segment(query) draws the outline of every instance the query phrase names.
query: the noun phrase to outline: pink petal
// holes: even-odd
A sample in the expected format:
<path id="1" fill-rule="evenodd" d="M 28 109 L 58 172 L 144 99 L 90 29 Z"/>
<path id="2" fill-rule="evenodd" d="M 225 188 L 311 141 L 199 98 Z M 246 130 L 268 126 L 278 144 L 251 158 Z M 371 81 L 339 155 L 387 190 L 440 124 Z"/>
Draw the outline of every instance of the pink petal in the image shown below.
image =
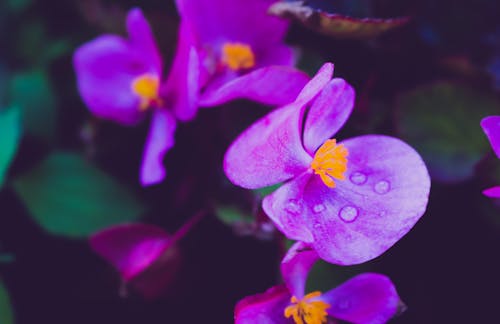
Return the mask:
<path id="1" fill-rule="evenodd" d="M 143 161 L 141 167 L 140 179 L 143 186 L 149 185 L 157 183 L 163 180 L 166 174 L 166 173 L 163 163 L 163 159 L 166 153 L 174 144 L 174 136 L 176 125 L 176 121 L 169 111 L 161 109 L 157 109 L 153 115 L 149 133 L 144 150 Z"/>
<path id="2" fill-rule="evenodd" d="M 496 187 L 489 188 L 483 191 L 483 194 L 488 197 L 493 198 L 500 198 L 500 186 L 494 186 Z"/>
<path id="3" fill-rule="evenodd" d="M 198 99 L 199 91 L 201 86 L 200 81 L 202 70 L 201 57 L 194 45 L 192 32 L 186 23 L 181 23 L 179 34 L 179 43 L 172 67 L 166 82 L 162 87 L 161 91 L 166 100 L 166 105 L 173 110 L 176 117 L 180 120 L 184 121 L 191 120 L 196 114 L 198 107 Z"/>
<path id="4" fill-rule="evenodd" d="M 124 280 L 129 281 L 145 270 L 161 256 L 171 245 L 171 239 L 169 235 L 160 228 L 155 226 L 142 224 L 126 224 L 111 227 L 96 233 L 90 237 L 89 242 L 93 250 L 117 269 Z"/>
<path id="5" fill-rule="evenodd" d="M 300 137 L 301 118 L 304 108 L 294 103 L 274 111 L 258 121 L 240 135 L 231 145 L 226 153 L 224 160 L 224 170 L 228 178 L 235 184 L 247 188 L 254 189 L 272 185 L 291 178 L 307 169 L 312 159 L 303 149 Z"/>
<path id="6" fill-rule="evenodd" d="M 281 271 L 283 279 L 291 294 L 299 299 L 304 298 L 305 289 L 308 275 L 310 270 L 319 257 L 315 251 L 302 242 L 297 242 L 288 251 L 281 263 Z"/>
<path id="7" fill-rule="evenodd" d="M 291 323 L 284 317 L 284 310 L 289 305 L 291 296 L 288 290 L 284 285 L 280 285 L 271 288 L 263 293 L 247 297 L 237 303 L 235 310 L 235 324 L 282 324 Z"/>
<path id="8" fill-rule="evenodd" d="M 335 78 L 327 84 L 313 102 L 306 118 L 304 129 L 304 145 L 307 151 L 312 154 L 328 139 L 332 136 L 344 125 L 351 113 L 354 106 L 355 93 L 353 88 L 343 79 Z"/>
<path id="9" fill-rule="evenodd" d="M 287 183 L 263 200 L 263 209 L 287 237 L 309 243 L 318 253 L 321 258 L 332 263 L 346 265 L 362 263 L 379 256 L 394 244 L 412 228 L 425 211 L 430 187 L 430 181 L 426 167 L 419 155 L 410 146 L 395 138 L 378 135 L 366 135 L 342 142 L 349 151 L 348 162 L 347 180 L 336 182 L 336 188 L 331 189 L 324 185 L 319 176 L 306 174 Z"/>
<path id="10" fill-rule="evenodd" d="M 243 98 L 271 105 L 284 105 L 292 102 L 310 78 L 303 72 L 290 67 L 282 66 L 270 66 L 255 70 L 214 87 L 209 87 L 202 95 L 200 99 L 200 106 L 215 106 L 237 98 Z"/>
<path id="11" fill-rule="evenodd" d="M 305 104 L 309 102 L 317 96 L 321 91 L 331 80 L 333 75 L 334 69 L 334 64 L 327 62 L 320 68 L 316 74 L 304 87 L 297 97 L 296 101 Z"/>
<path id="12" fill-rule="evenodd" d="M 500 116 L 490 116 L 485 118 L 481 121 L 481 125 L 492 147 L 498 158 L 500 158 Z"/>
<path id="13" fill-rule="evenodd" d="M 379 324 L 385 323 L 393 317 L 397 311 L 400 300 L 394 285 L 389 278 L 381 274 L 369 273 L 365 273 L 357 276 L 321 296 L 321 299 L 330 304 L 331 308 L 327 309 L 328 314 L 337 319 L 354 323 Z"/>

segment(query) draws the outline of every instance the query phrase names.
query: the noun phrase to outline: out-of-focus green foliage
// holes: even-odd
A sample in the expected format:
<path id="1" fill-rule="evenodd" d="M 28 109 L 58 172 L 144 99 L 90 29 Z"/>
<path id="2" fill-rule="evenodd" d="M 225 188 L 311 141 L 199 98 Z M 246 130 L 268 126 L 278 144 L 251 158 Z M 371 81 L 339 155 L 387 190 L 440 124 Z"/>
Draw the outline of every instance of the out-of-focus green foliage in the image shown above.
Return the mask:
<path id="1" fill-rule="evenodd" d="M 6 0 L 6 4 L 8 9 L 13 12 L 18 12 L 22 11 L 28 7 L 32 2 L 32 0 Z"/>
<path id="2" fill-rule="evenodd" d="M 234 206 L 218 205 L 215 211 L 217 216 L 219 220 L 228 225 L 233 225 L 236 223 L 250 223 L 253 221 L 254 217 L 248 213 L 245 212 L 239 208 Z"/>
<path id="3" fill-rule="evenodd" d="M 11 105 L 19 107 L 21 111 L 23 128 L 29 133 L 33 135 L 44 139 L 50 142 L 54 137 L 55 133 L 56 113 L 56 101 L 53 89 L 46 73 L 42 69 L 38 69 L 15 74 L 11 81 L 9 97 Z"/>
<path id="4" fill-rule="evenodd" d="M 7 292 L 2 282 L 0 280 L 0 323 L 3 324 L 13 324 L 14 322 L 13 317 L 13 313 L 11 307 L 10 300 Z"/>
<path id="5" fill-rule="evenodd" d="M 139 217 L 144 210 L 143 205 L 121 184 L 116 182 L 105 173 L 96 168 L 83 159 L 79 155 L 67 153 L 54 153 L 34 169 L 18 178 L 14 182 L 14 187 L 39 225 L 49 232 L 55 234 L 78 238 L 87 236 L 91 233 L 108 226 L 122 222 L 131 221 Z"/>
<path id="6" fill-rule="evenodd" d="M 461 86 L 445 82 L 441 82 L 421 87 L 401 95 L 398 101 L 398 126 L 402 137 L 412 145 L 424 157 L 433 179 L 445 182 L 456 182 L 468 179 L 474 174 L 474 169 L 478 161 L 491 149 L 479 125 L 481 119 L 489 115 L 497 114 L 500 110 L 500 103 L 492 96 Z"/>
<path id="7" fill-rule="evenodd" d="M 21 133 L 19 113 L 19 110 L 15 108 L 11 108 L 0 112 L 0 185 L 0 189 L 4 182 L 6 173 L 11 163 L 18 146 Z"/>

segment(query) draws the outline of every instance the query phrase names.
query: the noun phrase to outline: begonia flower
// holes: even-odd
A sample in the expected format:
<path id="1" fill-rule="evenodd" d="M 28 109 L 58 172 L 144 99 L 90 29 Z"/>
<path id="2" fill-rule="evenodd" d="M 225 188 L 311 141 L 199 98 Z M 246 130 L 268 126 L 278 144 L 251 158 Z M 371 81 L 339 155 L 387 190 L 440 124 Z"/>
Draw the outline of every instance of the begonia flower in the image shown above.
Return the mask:
<path id="1" fill-rule="evenodd" d="M 409 231 L 425 211 L 430 187 L 430 179 L 425 165 L 418 153 L 399 139 L 382 135 L 365 135 L 338 142 L 331 138 L 345 123 L 353 108 L 355 94 L 353 88 L 342 79 L 332 78 L 333 65 L 327 62 L 304 88 L 295 101 L 272 112 L 252 125 L 233 142 L 226 153 L 224 160 L 224 172 L 234 184 L 251 189 L 255 189 L 284 182 L 282 186 L 264 198 L 262 208 L 281 232 L 291 239 L 305 242 L 317 251 L 320 257 L 329 262 L 343 265 L 358 264 L 379 256 Z"/>
<path id="2" fill-rule="evenodd" d="M 194 216 L 172 235 L 166 232 L 162 228 L 152 225 L 136 223 L 115 225 L 94 233 L 89 239 L 89 244 L 94 251 L 117 270 L 123 282 L 134 286 L 144 297 L 156 297 L 174 277 L 179 264 L 179 254 L 175 244 L 181 239 L 206 215 L 203 211 Z"/>
<path id="3" fill-rule="evenodd" d="M 494 151 L 498 158 L 500 158 L 500 116 L 489 116 L 481 120 L 481 126 L 489 141 Z M 494 198 L 500 198 L 500 186 L 494 186 L 496 187 L 489 188 L 483 191 L 483 194 L 489 197 Z"/>
<path id="4" fill-rule="evenodd" d="M 289 25 L 287 21 L 267 14 L 267 9 L 277 0 L 255 0 L 251 1 L 239 0 L 176 0 L 181 19 L 177 52 L 166 84 L 163 90 L 170 106 L 179 120 L 188 120 L 194 117 L 199 106 L 215 106 L 236 98 L 245 98 L 266 104 L 279 105 L 291 102 L 309 79 L 306 74 L 293 68 L 294 56 L 291 48 L 285 45 L 283 41 Z"/>
<path id="5" fill-rule="evenodd" d="M 165 103 L 160 94 L 162 63 L 151 29 L 140 9 L 136 8 L 129 11 L 126 22 L 129 38 L 127 39 L 114 35 L 103 35 L 81 46 L 75 51 L 73 60 L 76 73 L 78 89 L 84 101 L 92 113 L 101 118 L 111 120 L 124 125 L 136 125 L 151 110 L 153 115 L 149 133 L 146 142 L 140 174 L 140 180 L 143 185 L 153 184 L 162 180 L 165 175 L 163 160 L 164 154 L 173 146 L 176 123 L 172 112 L 166 108 Z"/>
<path id="6" fill-rule="evenodd" d="M 318 259 L 318 254 L 314 250 L 308 249 L 303 243 L 297 242 L 289 251 L 281 263 L 281 271 L 285 284 L 273 287 L 262 294 L 246 297 L 237 304 L 235 310 L 235 324 L 322 324 L 327 323 L 328 319 L 347 321 L 351 323 L 362 324 L 380 324 L 385 323 L 395 315 L 400 305 L 400 299 L 394 286 L 390 279 L 383 275 L 374 273 L 366 273 L 358 275 L 337 287 L 326 292 L 315 291 L 306 294 L 305 290 L 307 277 L 311 268 Z"/>

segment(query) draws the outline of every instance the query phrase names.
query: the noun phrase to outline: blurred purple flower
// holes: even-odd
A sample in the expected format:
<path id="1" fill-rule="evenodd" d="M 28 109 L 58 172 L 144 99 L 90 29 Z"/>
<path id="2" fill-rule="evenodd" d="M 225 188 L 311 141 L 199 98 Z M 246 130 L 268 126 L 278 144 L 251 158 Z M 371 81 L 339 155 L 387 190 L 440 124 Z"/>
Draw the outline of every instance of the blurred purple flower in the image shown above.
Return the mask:
<path id="1" fill-rule="evenodd" d="M 115 35 L 103 35 L 81 46 L 75 51 L 73 60 L 76 73 L 79 92 L 86 104 L 94 115 L 126 125 L 134 125 L 143 119 L 148 109 L 154 109 L 149 135 L 146 142 L 140 174 L 141 183 L 146 186 L 160 181 L 166 176 L 162 161 L 165 153 L 173 146 L 176 123 L 172 113 L 166 109 L 159 92 L 161 79 L 162 62 L 149 25 L 139 8 L 129 10 L 127 17 L 127 27 L 129 40 Z"/>
<path id="2" fill-rule="evenodd" d="M 494 151 L 498 158 L 500 158 L 500 116 L 489 116 L 481 120 L 481 126 L 487 137 Z M 483 191 L 483 194 L 489 197 L 494 198 L 500 198 L 500 186 L 494 186 L 496 187 L 489 188 Z"/>
<path id="3" fill-rule="evenodd" d="M 235 324 L 285 324 L 289 323 L 304 324 L 320 324 L 327 323 L 328 317 L 353 323 L 364 324 L 372 324 L 385 323 L 396 314 L 400 303 L 400 299 L 392 282 L 384 275 L 372 273 L 361 274 L 347 281 L 341 285 L 324 293 L 317 291 L 305 294 L 305 289 L 308 273 L 318 258 L 317 252 L 309 249 L 300 241 L 291 248 L 281 263 L 281 271 L 285 284 L 273 287 L 262 294 L 246 297 L 237 304 L 235 310 Z"/>
<path id="4" fill-rule="evenodd" d="M 291 67 L 294 62 L 293 50 L 283 43 L 289 22 L 267 14 L 267 8 L 277 0 L 255 0 L 251 1 L 237 0 L 176 0 L 181 19 L 177 52 L 167 82 L 161 90 L 179 120 L 190 120 L 195 116 L 198 106 L 214 106 L 236 98 L 244 98 L 267 104 L 279 105 L 291 102 L 309 79 L 306 74 Z"/>
<path id="5" fill-rule="evenodd" d="M 304 242 L 316 250 L 320 257 L 329 262 L 344 265 L 361 263 L 377 257 L 389 248 L 408 232 L 425 211 L 430 187 L 430 179 L 424 163 L 416 151 L 398 139 L 381 135 L 365 135 L 346 140 L 341 143 L 329 138 L 343 126 L 352 111 L 355 93 L 352 87 L 339 77 L 332 79 L 333 65 L 327 62 L 305 87 L 294 102 L 274 111 L 255 123 L 238 137 L 225 154 L 224 167 L 227 176 L 234 184 L 247 188 L 254 189 L 285 182 L 280 188 L 264 198 L 263 209 L 275 224 L 288 238 Z"/>

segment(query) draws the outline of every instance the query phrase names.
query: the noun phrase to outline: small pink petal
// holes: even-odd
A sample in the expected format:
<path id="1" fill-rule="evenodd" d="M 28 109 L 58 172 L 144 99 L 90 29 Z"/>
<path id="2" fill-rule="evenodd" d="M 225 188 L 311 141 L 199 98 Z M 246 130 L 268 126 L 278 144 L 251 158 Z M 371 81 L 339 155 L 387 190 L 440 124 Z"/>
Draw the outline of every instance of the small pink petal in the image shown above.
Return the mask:
<path id="1" fill-rule="evenodd" d="M 235 312 L 234 316 L 235 320 L 235 324 L 285 324 L 290 322 L 284 316 L 284 309 L 289 305 L 291 296 L 285 285 L 281 285 L 270 288 L 270 289 L 263 293 L 247 297 L 238 302 L 235 308 Z"/>
<path id="2" fill-rule="evenodd" d="M 494 186 L 496 187 L 489 188 L 484 190 L 483 193 L 486 196 L 492 198 L 500 198 L 500 186 Z"/>

